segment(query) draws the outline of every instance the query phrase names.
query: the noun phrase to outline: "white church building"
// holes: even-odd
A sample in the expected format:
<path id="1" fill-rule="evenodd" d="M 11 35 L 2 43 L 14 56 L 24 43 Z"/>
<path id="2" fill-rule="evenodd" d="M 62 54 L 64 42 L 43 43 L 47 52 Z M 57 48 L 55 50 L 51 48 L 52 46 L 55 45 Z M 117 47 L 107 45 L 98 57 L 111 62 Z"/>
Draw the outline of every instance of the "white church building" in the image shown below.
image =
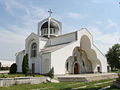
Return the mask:
<path id="1" fill-rule="evenodd" d="M 107 61 L 105 55 L 95 46 L 93 42 L 93 38 L 90 32 L 85 28 L 80 29 L 80 30 L 65 34 L 62 34 L 62 23 L 55 19 L 50 16 L 49 17 L 43 20 L 38 23 L 38 34 L 32 33 L 26 38 L 25 43 L 25 49 L 17 53 L 16 56 L 17 72 L 20 73 L 22 72 L 22 64 L 23 58 L 25 54 L 28 54 L 29 61 L 29 65 L 30 73 L 35 73 L 44 74 L 48 73 L 51 68 L 53 67 L 54 69 L 54 73 L 57 74 L 75 74 L 88 73 L 107 72 Z"/>

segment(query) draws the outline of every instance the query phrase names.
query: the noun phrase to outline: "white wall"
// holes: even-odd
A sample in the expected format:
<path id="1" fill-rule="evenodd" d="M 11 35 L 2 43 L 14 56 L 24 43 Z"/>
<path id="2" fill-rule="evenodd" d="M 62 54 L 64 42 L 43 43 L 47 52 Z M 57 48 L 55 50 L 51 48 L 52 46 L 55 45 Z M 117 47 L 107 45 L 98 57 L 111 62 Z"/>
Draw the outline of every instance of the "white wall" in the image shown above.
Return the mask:
<path id="1" fill-rule="evenodd" d="M 40 52 L 40 48 L 44 46 L 40 45 L 40 43 L 43 44 L 46 42 L 41 42 L 39 41 L 40 37 L 37 35 L 33 33 L 31 34 L 30 34 L 26 40 L 26 43 L 25 48 L 27 55 L 28 53 L 29 59 L 29 68 L 32 72 L 32 63 L 35 63 L 35 73 L 40 73 L 41 71 L 41 60 L 39 52 Z M 34 43 L 38 44 L 37 45 L 37 57 L 31 57 L 31 45 Z"/>
<path id="2" fill-rule="evenodd" d="M 47 44 L 47 40 L 40 38 L 39 41 L 39 49 L 43 49 L 46 45 Z"/>
<path id="3" fill-rule="evenodd" d="M 40 73 L 41 71 L 41 61 L 40 57 L 32 57 L 34 58 L 30 58 L 29 61 L 29 68 L 32 72 L 32 63 L 36 64 L 35 65 L 35 73 Z"/>
<path id="4" fill-rule="evenodd" d="M 74 42 L 72 43 L 67 46 L 65 46 L 65 47 L 54 52 L 52 52 L 51 57 L 51 67 L 54 67 L 54 70 L 55 74 L 65 74 L 66 68 L 65 70 L 65 66 L 66 60 L 70 57 L 68 56 L 72 56 L 72 53 L 74 52 L 72 52 L 76 45 L 77 47 L 78 43 L 76 42 Z"/>
<path id="5" fill-rule="evenodd" d="M 22 51 L 18 53 L 16 57 L 17 70 L 17 72 L 22 72 L 22 66 L 23 58 L 25 54 L 26 53 Z"/>
<path id="6" fill-rule="evenodd" d="M 45 74 L 49 72 L 51 64 L 50 61 L 51 63 L 51 53 L 44 53 L 46 54 L 42 54 L 42 63 L 41 61 L 42 65 L 42 72 L 41 70 L 42 74 Z M 48 60 L 48 66 L 47 64 L 46 62 L 45 64 L 46 60 Z"/>

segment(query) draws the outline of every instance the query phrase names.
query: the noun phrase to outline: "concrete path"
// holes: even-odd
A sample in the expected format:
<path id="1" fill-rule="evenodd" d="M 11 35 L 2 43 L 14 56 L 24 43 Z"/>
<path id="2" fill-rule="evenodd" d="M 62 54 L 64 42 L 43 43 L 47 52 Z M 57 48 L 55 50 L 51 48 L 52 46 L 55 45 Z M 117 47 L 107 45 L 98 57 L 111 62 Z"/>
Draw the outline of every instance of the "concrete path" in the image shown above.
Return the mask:
<path id="1" fill-rule="evenodd" d="M 110 81 L 99 83 L 93 84 L 95 85 L 99 85 L 111 82 L 114 82 L 112 80 Z"/>
<path id="2" fill-rule="evenodd" d="M 111 87 L 109 86 L 105 87 L 97 90 L 102 90 L 109 89 Z"/>
<path id="3" fill-rule="evenodd" d="M 80 87 L 74 88 L 71 90 L 77 90 L 88 87 L 86 86 L 82 86 Z"/>

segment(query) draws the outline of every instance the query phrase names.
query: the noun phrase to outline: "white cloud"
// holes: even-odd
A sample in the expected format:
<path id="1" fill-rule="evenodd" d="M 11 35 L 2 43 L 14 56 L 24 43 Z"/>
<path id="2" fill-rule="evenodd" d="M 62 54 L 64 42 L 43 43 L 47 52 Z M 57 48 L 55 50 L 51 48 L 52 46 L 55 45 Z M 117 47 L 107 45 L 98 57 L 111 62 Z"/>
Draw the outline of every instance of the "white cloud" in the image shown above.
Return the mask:
<path id="1" fill-rule="evenodd" d="M 0 51 L 1 49 L 0 56 L 1 54 L 0 58 L 1 57 L 0 59 L 6 59 L 7 61 L 7 59 L 11 60 L 15 60 L 15 53 L 23 49 L 24 49 L 24 44 L 25 42 L 24 41 L 26 37 L 26 35 L 24 35 L 14 32 L 12 32 L 3 28 L 0 28 L 0 44 L 1 42 L 0 47 Z"/>
<path id="2" fill-rule="evenodd" d="M 110 19 L 107 19 L 107 24 L 106 29 L 108 29 L 113 28 L 118 29 L 118 27 L 116 23 Z"/>
<path id="3" fill-rule="evenodd" d="M 0 27 L 0 42 L 3 44 L 0 44 L 0 50 L 1 50 L 0 54 L 2 59 L 15 59 L 15 53 L 23 49 L 24 49 L 25 42 L 24 42 L 26 37 L 32 32 L 36 31 L 37 33 L 37 24 L 41 18 L 46 17 L 47 17 L 48 13 L 47 14 L 47 9 L 46 9 L 39 7 L 30 5 L 26 5 L 26 6 L 23 4 L 19 2 L 17 1 L 19 0 L 0 0 L 0 2 L 3 6 L 6 11 L 11 15 L 18 18 L 19 19 L 20 19 L 23 25 L 21 27 L 18 23 L 18 25 L 11 25 L 4 27 Z M 16 10 L 21 10 L 27 14 L 22 14 L 22 16 L 17 14 Z"/>
<path id="4" fill-rule="evenodd" d="M 23 5 L 17 2 L 19 1 L 16 0 L 0 0 L 0 4 L 1 2 L 7 12 L 14 16 L 15 16 L 15 14 L 14 10 L 18 9 L 19 8 L 24 9 L 25 8 L 24 5 Z"/>
<path id="5" fill-rule="evenodd" d="M 68 17 L 73 18 L 81 18 L 83 16 L 79 13 L 77 13 L 69 12 L 68 15 Z"/>
<path id="6" fill-rule="evenodd" d="M 28 7 L 26 11 L 29 12 L 25 15 L 23 16 L 25 17 L 21 17 L 21 18 L 26 26 L 31 26 L 37 25 L 37 23 L 42 19 L 40 18 L 44 18 L 48 16 L 48 13 L 46 11 L 48 10 L 46 9 L 35 6 L 29 6 L 29 9 Z M 35 25 L 33 25 L 33 24 L 34 24 Z M 37 27 L 38 26 L 36 26 L 36 27 Z"/>
<path id="7" fill-rule="evenodd" d="M 45 17 L 49 14 L 46 12 L 48 10 L 46 9 L 35 6 L 29 5 L 25 5 L 19 2 L 19 0 L 0 0 L 0 3 L 2 3 L 6 11 L 12 15 L 16 16 L 16 12 L 17 14 L 16 10 L 21 10 L 25 12 L 26 12 L 25 17 L 28 17 L 26 16 L 30 17 L 31 16 L 33 18 L 38 18 Z M 19 17 L 24 18 L 22 16 Z"/>
<path id="8" fill-rule="evenodd" d="M 15 53 L 17 53 L 17 52 L 22 50 L 26 47 L 24 46 L 25 44 L 25 40 L 30 33 L 34 31 L 30 28 L 32 27 L 20 27 L 16 25 L 12 25 L 10 26 L 8 27 L 10 28 L 1 28 L 0 26 L 0 44 L 1 42 L 0 47 L 0 51 L 1 49 L 0 54 L 0 59 L 4 59 L 8 60 L 7 59 L 11 60 L 15 60 Z"/>
<path id="9" fill-rule="evenodd" d="M 89 31 L 90 31 L 94 38 L 93 39 L 95 43 L 100 50 L 102 50 L 103 53 L 106 53 L 107 52 L 109 48 L 112 48 L 110 47 L 117 43 L 119 42 L 119 38 L 120 32 L 118 31 L 111 33 L 103 33 L 101 29 L 100 31 L 100 28 L 96 27 L 89 27 Z"/>

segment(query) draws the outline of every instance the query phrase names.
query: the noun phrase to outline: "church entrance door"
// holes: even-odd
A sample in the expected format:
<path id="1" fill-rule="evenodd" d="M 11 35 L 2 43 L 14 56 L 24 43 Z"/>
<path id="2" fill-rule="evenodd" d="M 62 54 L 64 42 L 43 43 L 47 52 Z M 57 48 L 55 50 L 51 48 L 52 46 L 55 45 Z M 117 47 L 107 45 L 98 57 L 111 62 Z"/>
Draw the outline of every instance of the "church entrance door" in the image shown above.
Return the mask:
<path id="1" fill-rule="evenodd" d="M 80 64 L 76 63 L 74 65 L 74 74 L 79 74 L 79 65 Z"/>
<path id="2" fill-rule="evenodd" d="M 35 72 L 35 63 L 32 63 L 32 74 L 36 73 Z"/>

